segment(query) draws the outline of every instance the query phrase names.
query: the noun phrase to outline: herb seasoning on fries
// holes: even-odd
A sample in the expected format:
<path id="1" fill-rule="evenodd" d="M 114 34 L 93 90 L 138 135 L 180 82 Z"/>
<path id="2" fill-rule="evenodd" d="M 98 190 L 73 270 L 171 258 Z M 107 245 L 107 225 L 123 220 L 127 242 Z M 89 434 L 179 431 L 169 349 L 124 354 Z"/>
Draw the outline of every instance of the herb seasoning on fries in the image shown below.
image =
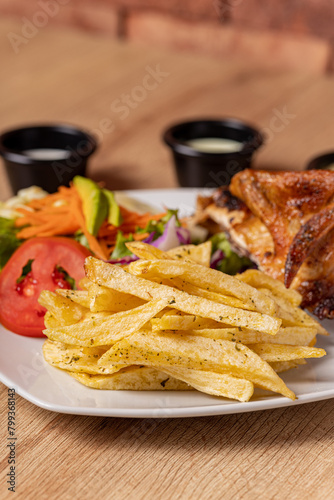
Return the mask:
<path id="1" fill-rule="evenodd" d="M 80 382 L 92 388 L 119 390 L 197 390 L 208 394 L 244 401 L 251 399 L 255 387 L 275 392 L 292 399 L 296 397 L 277 374 L 304 363 L 306 358 L 323 357 L 325 350 L 314 347 L 317 334 L 327 334 L 322 326 L 299 308 L 300 294 L 285 289 L 284 285 L 256 270 L 250 270 L 235 277 L 208 268 L 211 243 L 180 246 L 166 252 L 141 242 L 128 242 L 127 246 L 139 259 L 123 266 L 103 262 L 93 257 L 87 257 L 85 265 L 86 276 L 82 282 L 83 291 L 60 290 L 41 293 L 40 304 L 48 310 L 45 317 L 47 339 L 43 347 L 44 357 L 52 365 L 65 371 Z"/>

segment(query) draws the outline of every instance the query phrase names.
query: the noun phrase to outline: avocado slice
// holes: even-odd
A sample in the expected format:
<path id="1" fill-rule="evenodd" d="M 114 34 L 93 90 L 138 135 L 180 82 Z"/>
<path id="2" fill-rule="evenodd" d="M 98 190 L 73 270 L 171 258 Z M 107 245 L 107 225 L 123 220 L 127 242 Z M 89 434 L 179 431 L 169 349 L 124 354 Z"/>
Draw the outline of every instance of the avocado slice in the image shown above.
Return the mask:
<path id="1" fill-rule="evenodd" d="M 103 188 L 103 192 L 108 201 L 108 222 L 114 226 L 117 227 L 121 225 L 122 221 L 122 216 L 120 210 L 120 208 L 115 199 L 114 193 L 111 191 Z"/>
<path id="2" fill-rule="evenodd" d="M 79 176 L 75 176 L 73 180 L 74 185 L 77 190 L 82 201 L 83 211 L 88 232 L 93 235 L 96 236 L 103 222 L 108 217 L 108 202 L 106 197 L 103 192 L 95 182 L 87 178 Z"/>

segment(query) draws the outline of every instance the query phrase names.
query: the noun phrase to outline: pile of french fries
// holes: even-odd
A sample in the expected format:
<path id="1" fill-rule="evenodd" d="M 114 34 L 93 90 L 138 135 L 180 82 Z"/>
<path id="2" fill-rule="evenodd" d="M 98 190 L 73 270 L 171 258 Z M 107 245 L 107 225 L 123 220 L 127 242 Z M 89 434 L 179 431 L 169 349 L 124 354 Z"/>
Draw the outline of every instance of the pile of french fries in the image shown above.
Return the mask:
<path id="1" fill-rule="evenodd" d="M 275 392 L 292 399 L 296 397 L 279 376 L 279 372 L 304 364 L 306 358 L 322 357 L 326 351 L 314 347 L 317 334 L 327 334 L 323 327 L 300 308 L 301 296 L 295 291 L 286 289 L 283 284 L 256 270 L 249 270 L 235 278 L 210 268 L 211 243 L 181 246 L 165 253 L 145 243 L 131 242 L 126 245 L 139 259 L 126 266 L 112 265 L 90 256 L 85 263 L 86 277 L 81 283 L 81 291 L 62 290 L 41 292 L 40 304 L 47 308 L 45 319 L 47 341 L 43 345 L 44 357 L 49 364 L 65 371 L 80 382 L 92 388 L 120 390 L 197 390 L 211 395 L 247 401 L 251 398 L 255 387 Z"/>

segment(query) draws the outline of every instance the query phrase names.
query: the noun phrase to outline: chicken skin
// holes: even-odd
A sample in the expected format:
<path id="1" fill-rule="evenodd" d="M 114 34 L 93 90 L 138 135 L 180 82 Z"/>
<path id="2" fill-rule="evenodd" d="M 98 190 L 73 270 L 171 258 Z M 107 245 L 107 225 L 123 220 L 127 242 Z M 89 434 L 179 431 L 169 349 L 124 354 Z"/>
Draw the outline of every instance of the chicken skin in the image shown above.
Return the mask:
<path id="1" fill-rule="evenodd" d="M 211 221 L 227 233 L 233 246 L 238 253 L 252 259 L 260 269 L 271 276 L 284 282 L 286 286 L 298 290 L 303 298 L 302 306 L 307 308 L 320 318 L 334 318 L 334 172 L 323 170 L 296 172 L 281 172 L 259 171 L 248 169 L 235 175 L 229 187 L 222 187 L 215 191 L 210 198 L 198 197 L 196 217 L 198 222 Z"/>

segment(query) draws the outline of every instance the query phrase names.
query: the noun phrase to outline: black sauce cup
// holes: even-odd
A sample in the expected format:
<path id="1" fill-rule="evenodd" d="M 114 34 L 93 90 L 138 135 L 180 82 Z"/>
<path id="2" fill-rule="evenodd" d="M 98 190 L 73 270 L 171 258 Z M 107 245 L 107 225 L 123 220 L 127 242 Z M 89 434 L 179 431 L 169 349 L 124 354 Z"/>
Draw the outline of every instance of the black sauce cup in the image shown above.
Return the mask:
<path id="1" fill-rule="evenodd" d="M 329 152 L 316 157 L 315 157 L 310 161 L 309 162 L 306 167 L 307 170 L 334 170 L 334 152 Z"/>
<path id="2" fill-rule="evenodd" d="M 68 186 L 75 175 L 85 175 L 88 158 L 93 154 L 97 147 L 97 142 L 92 136 L 84 131 L 73 126 L 60 124 L 58 125 L 42 125 L 20 128 L 4 132 L 0 136 L 0 154 L 3 158 L 10 184 L 14 193 L 21 189 L 33 185 L 37 185 L 49 192 L 55 192 L 60 185 Z M 26 152 L 33 150 L 58 150 L 63 154 L 53 157 L 41 158 L 32 157 Z"/>
<path id="3" fill-rule="evenodd" d="M 185 122 L 173 125 L 164 132 L 163 139 L 167 145 L 171 148 L 174 160 L 178 181 L 181 187 L 205 187 L 210 188 L 229 184 L 231 179 L 237 172 L 250 167 L 253 154 L 264 143 L 264 138 L 259 130 L 239 120 L 229 118 L 220 120 L 212 120 L 208 119 Z M 204 152 L 187 145 L 187 142 L 198 138 L 215 138 L 232 140 L 241 143 L 240 150 L 233 152 Z"/>

